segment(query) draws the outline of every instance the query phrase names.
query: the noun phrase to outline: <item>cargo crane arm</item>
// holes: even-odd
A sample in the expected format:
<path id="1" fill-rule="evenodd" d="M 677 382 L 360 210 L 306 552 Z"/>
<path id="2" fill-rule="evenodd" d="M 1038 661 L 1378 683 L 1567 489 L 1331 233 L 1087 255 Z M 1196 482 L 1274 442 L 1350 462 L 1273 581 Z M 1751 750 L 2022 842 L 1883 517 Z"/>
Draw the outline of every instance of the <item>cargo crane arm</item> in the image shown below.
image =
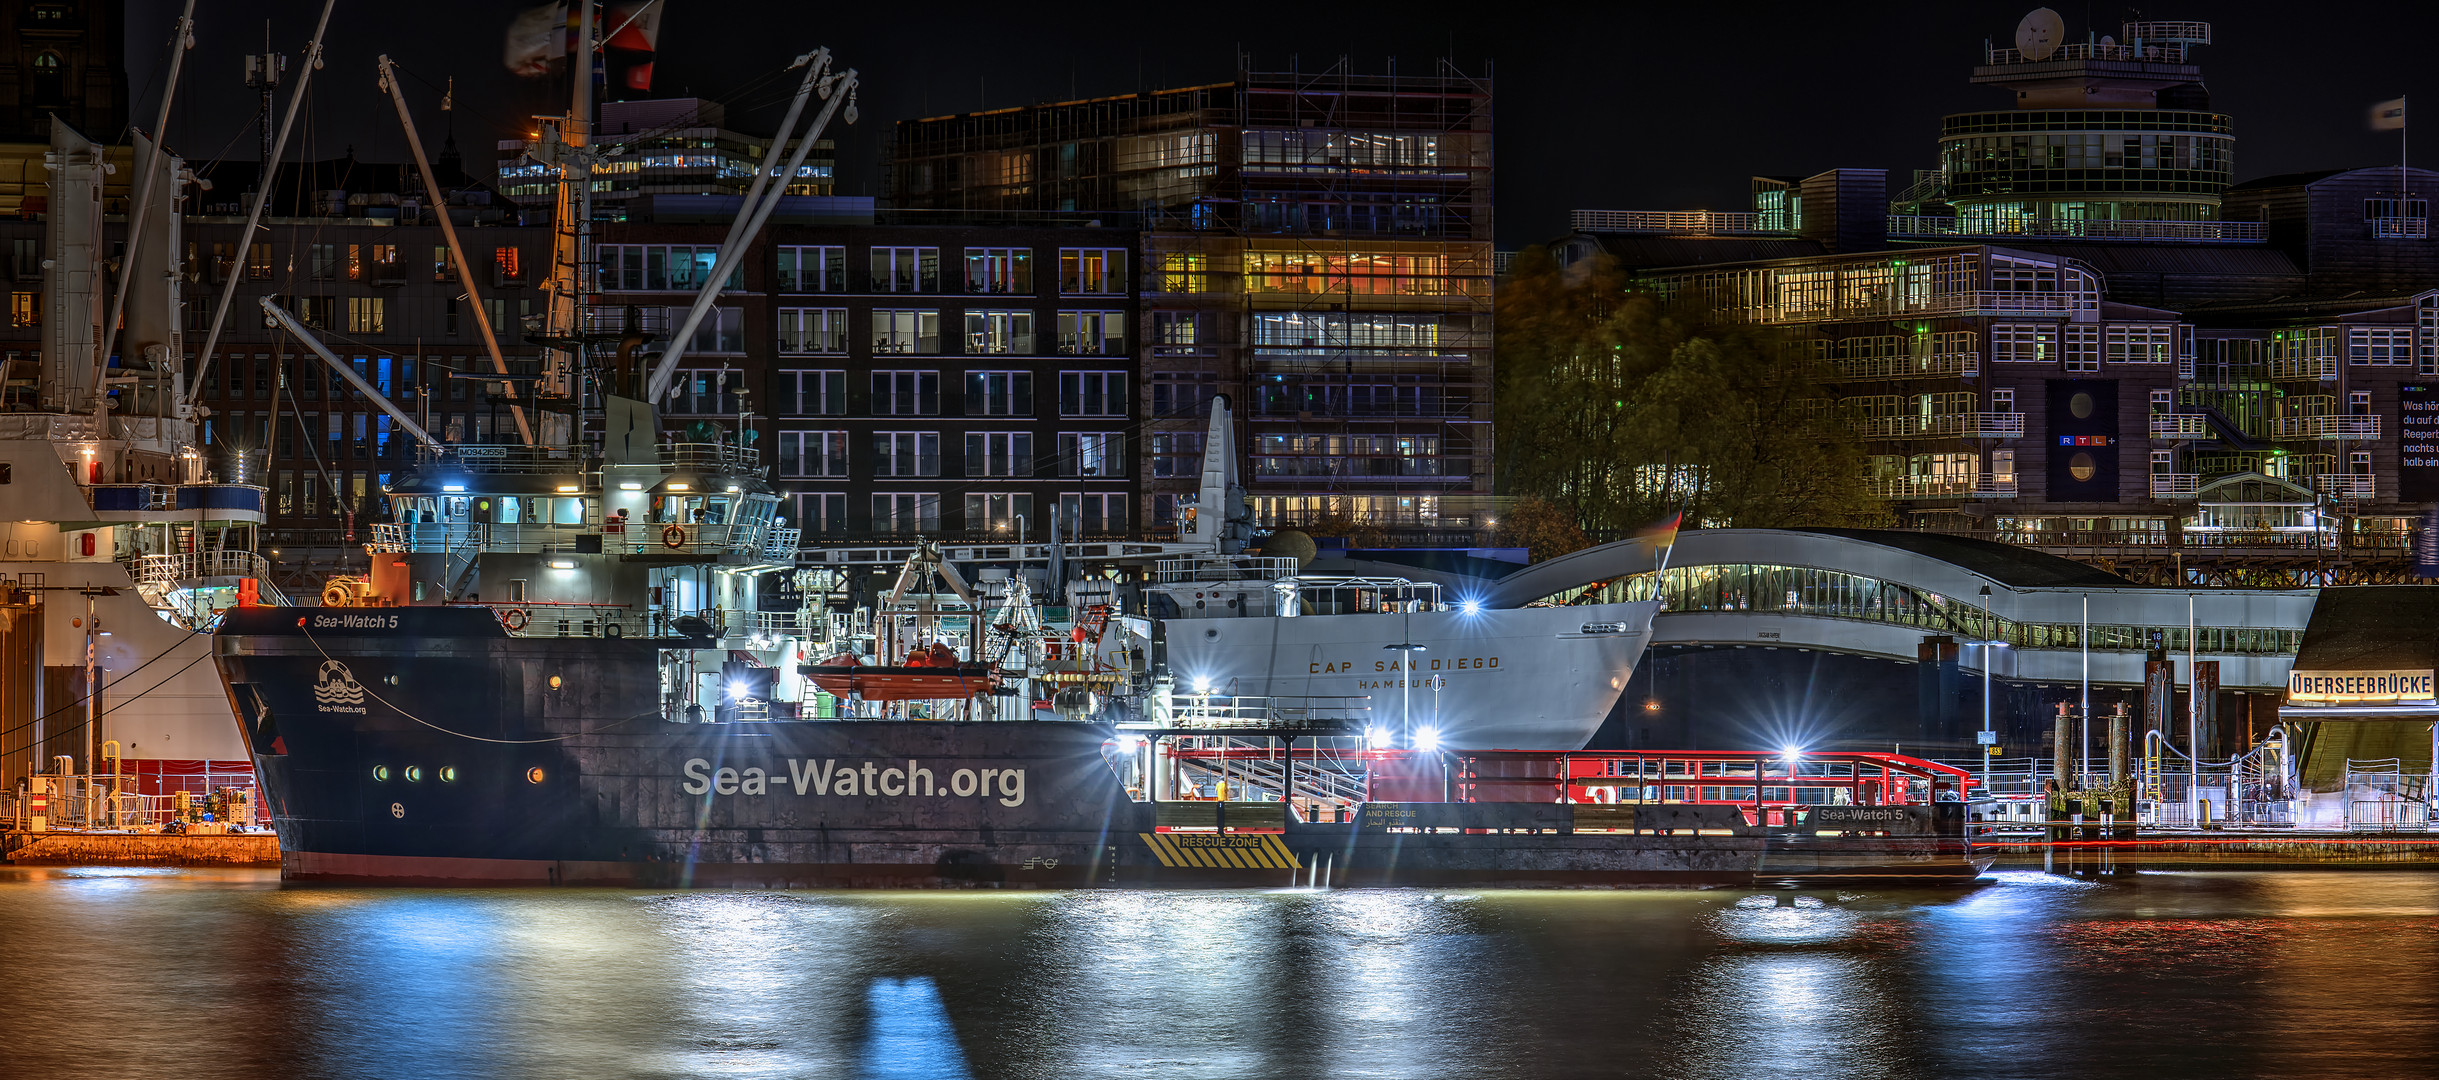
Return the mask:
<path id="1" fill-rule="evenodd" d="M 391 60 L 385 53 L 377 58 L 380 85 L 392 100 L 413 157 L 433 206 L 434 216 L 442 232 L 451 259 L 495 373 L 506 377 L 509 373 L 495 331 L 452 220 L 446 196 L 435 177 L 393 71 Z M 504 383 L 505 393 L 510 400 L 511 416 L 525 444 L 532 447 L 537 442 L 524 408 L 515 402 L 517 395 L 514 383 Z"/>
<path id="2" fill-rule="evenodd" d="M 643 400 L 657 403 L 667 394 L 672 378 L 693 336 L 728 276 L 741 264 L 745 252 L 785 192 L 787 183 L 795 177 L 809 151 L 843 103 L 846 123 L 853 124 L 859 117 L 854 103 L 859 73 L 851 67 L 842 73 L 830 73 L 831 56 L 825 47 L 798 58 L 790 67 L 805 66 L 808 71 L 771 145 L 771 149 L 739 207 L 738 214 L 682 325 L 675 331 L 660 360 L 647 378 Z M 777 189 L 764 195 L 776 162 L 809 93 L 816 91 L 828 102 L 813 121 L 797 138 L 798 146 L 789 159 Z"/>
<path id="3" fill-rule="evenodd" d="M 429 449 L 439 451 L 443 446 L 394 403 L 370 384 L 349 365 L 342 361 L 292 315 L 280 306 L 268 295 L 258 300 L 265 313 L 296 337 L 358 391 L 392 417 L 412 436 Z"/>

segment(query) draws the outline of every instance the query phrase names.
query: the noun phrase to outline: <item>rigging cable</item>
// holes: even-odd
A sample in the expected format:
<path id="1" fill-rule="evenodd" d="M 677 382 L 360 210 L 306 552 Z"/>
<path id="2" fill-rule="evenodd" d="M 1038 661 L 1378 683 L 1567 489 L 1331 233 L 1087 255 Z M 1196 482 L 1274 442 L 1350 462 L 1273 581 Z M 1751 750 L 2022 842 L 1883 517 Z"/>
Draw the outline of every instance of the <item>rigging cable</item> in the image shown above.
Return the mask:
<path id="1" fill-rule="evenodd" d="M 502 739 L 473 735 L 457 731 L 426 721 L 383 697 L 370 687 L 359 684 L 368 695 L 410 721 L 444 734 L 478 742 L 506 745 L 525 745 L 553 743 L 598 733 L 640 719 L 658 715 L 650 712 L 637 713 L 592 729 L 544 738 L 528 739 Z M 344 664 L 329 655 L 300 620 L 300 633 L 326 661 Z"/>

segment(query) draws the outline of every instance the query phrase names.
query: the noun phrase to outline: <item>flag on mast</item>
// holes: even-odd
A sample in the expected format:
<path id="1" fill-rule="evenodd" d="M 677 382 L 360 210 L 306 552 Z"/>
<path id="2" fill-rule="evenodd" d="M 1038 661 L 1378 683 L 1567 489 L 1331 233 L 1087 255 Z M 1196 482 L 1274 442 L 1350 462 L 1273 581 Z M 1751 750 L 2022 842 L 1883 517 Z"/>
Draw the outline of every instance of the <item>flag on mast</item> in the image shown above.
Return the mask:
<path id="1" fill-rule="evenodd" d="M 2406 127 L 2406 99 L 2401 97 L 2377 104 L 2370 109 L 2370 125 L 2373 130 L 2398 130 Z"/>

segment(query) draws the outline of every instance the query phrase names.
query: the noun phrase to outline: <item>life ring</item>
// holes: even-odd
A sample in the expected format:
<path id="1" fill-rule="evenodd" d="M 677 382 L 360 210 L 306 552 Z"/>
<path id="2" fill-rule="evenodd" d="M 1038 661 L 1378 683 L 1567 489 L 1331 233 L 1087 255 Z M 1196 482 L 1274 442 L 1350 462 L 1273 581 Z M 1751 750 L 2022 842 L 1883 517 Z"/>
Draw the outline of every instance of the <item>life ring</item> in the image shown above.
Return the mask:
<path id="1" fill-rule="evenodd" d="M 510 631 L 519 631 L 525 628 L 529 622 L 529 613 L 523 609 L 509 609 L 502 617 L 503 625 Z"/>
<path id="2" fill-rule="evenodd" d="M 661 539 L 665 547 L 675 549 L 684 547 L 687 542 L 687 536 L 685 528 L 681 525 L 672 524 L 666 527 L 661 534 Z"/>
<path id="3" fill-rule="evenodd" d="M 603 627 L 603 636 L 610 639 L 623 639 L 623 626 L 618 622 L 614 620 L 606 623 Z"/>

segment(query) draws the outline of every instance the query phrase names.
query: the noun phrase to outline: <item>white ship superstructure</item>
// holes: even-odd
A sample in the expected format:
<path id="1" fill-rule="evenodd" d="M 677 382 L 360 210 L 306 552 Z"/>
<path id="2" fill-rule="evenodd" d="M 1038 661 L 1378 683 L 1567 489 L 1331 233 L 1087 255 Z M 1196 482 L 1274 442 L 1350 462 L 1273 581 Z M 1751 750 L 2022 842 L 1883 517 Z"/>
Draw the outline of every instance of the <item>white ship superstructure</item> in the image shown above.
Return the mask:
<path id="1" fill-rule="evenodd" d="M 186 354 L 180 337 L 179 194 L 187 179 L 182 162 L 138 136 L 136 161 L 153 174 L 135 188 L 149 196 L 130 226 L 119 331 L 106 334 L 116 281 L 97 257 L 108 241 L 101 201 L 103 149 L 55 120 L 49 167 L 40 354 L 0 372 L 0 666 L 0 783 L 39 773 L 76 773 L 179 774 L 208 761 L 221 771 L 244 770 L 245 748 L 201 630 L 235 599 L 245 578 L 273 596 L 253 540 L 264 515 L 264 489 L 213 477 L 196 439 L 198 418 L 186 400 Z"/>

